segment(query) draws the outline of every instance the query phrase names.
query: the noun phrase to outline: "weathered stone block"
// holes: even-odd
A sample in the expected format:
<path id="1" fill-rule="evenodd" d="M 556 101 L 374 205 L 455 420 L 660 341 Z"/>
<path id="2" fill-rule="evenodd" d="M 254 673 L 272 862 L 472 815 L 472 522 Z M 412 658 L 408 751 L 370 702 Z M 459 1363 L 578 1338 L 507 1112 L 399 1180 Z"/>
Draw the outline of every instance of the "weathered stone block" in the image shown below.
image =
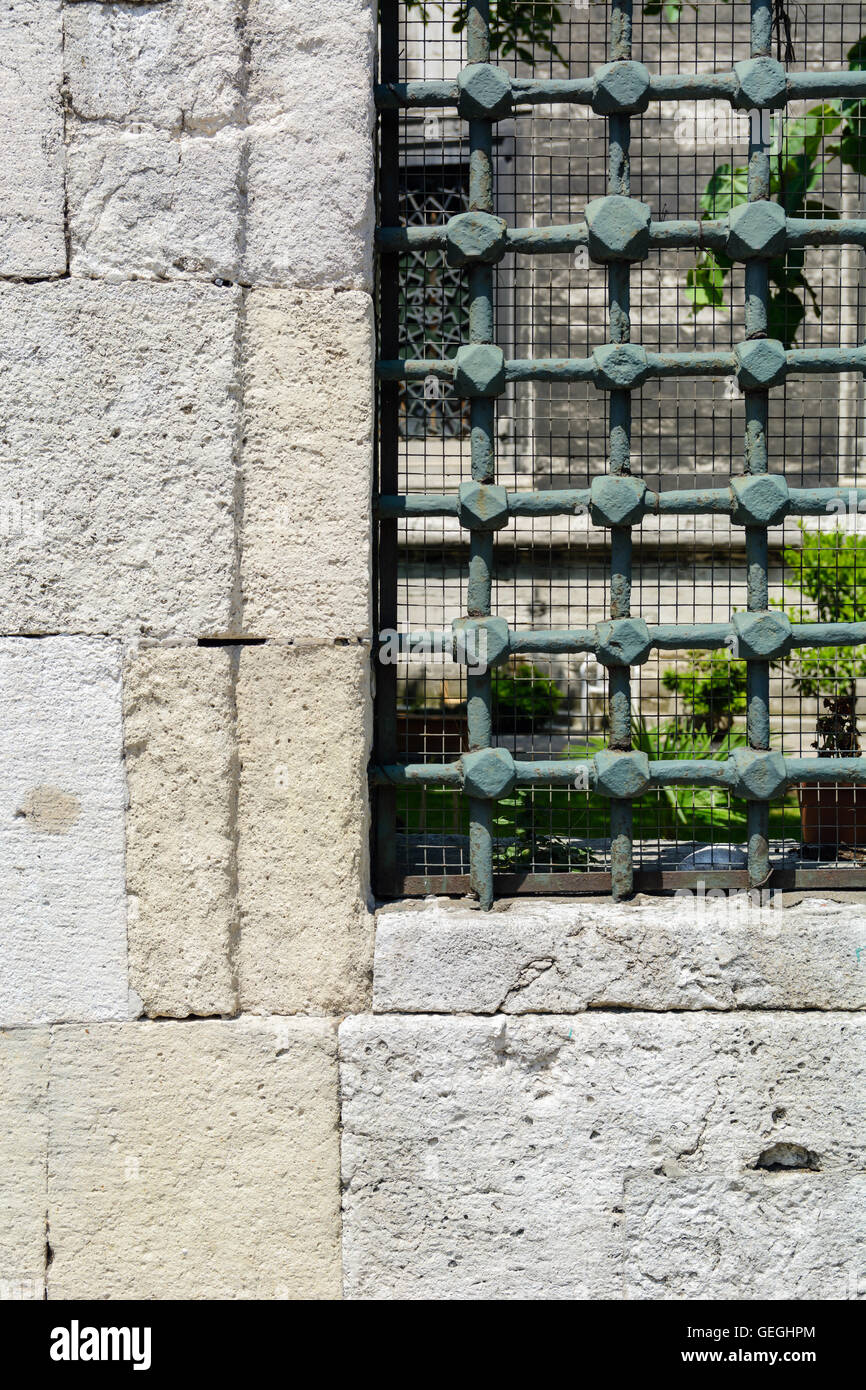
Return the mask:
<path id="1" fill-rule="evenodd" d="M 861 1173 L 806 1174 L 763 1173 L 713 1177 L 645 1177 L 625 1180 L 625 1299 L 833 1300 L 862 1299 L 866 1286 L 866 1177 Z M 780 1348 L 767 1341 L 749 1349 L 780 1355 Z"/>
<path id="2" fill-rule="evenodd" d="M 270 0 L 252 0 L 246 15 L 250 42 L 248 207 L 244 279 L 255 285 L 295 285 L 307 287 L 370 288 L 372 283 L 373 189 L 373 113 L 374 11 L 369 0 L 336 0 L 324 7 L 316 0 L 295 0 L 290 6 Z"/>
<path id="3" fill-rule="evenodd" d="M 236 1002 L 230 955 L 236 908 L 232 876 L 234 852 L 231 818 L 235 753 L 233 733 L 232 655 L 223 648 L 174 647 L 141 649 L 126 662 L 124 673 L 124 728 L 129 807 L 127 819 L 127 885 L 130 896 L 128 933 L 131 983 L 149 1016 L 179 1016 L 234 1013 Z"/>
<path id="4" fill-rule="evenodd" d="M 704 889 L 665 900 L 646 898 L 614 906 L 608 901 L 499 902 L 493 913 L 483 914 L 447 900 L 381 909 L 377 915 L 373 1006 L 380 1012 L 484 1013 L 566 1013 L 594 1007 L 655 1010 L 866 1010 L 866 973 L 859 962 L 866 940 L 866 905 L 810 899 L 782 908 L 782 895 L 736 893 L 728 896 Z"/>
<path id="5" fill-rule="evenodd" d="M 36 642 L 21 638 L 0 640 L 0 700 L 4 713 L 4 770 L 0 792 L 0 853 L 3 887 L 0 915 L 3 956 L 0 971 L 0 1025 L 128 1017 L 123 823 L 125 800 L 122 759 L 120 664 L 118 643 L 80 638 L 54 638 Z"/>
<path id="6" fill-rule="evenodd" d="M 173 0 L 169 3 L 120 5 L 87 3 L 66 5 L 64 18 L 66 79 L 72 117 L 86 121 L 103 120 L 211 135 L 225 125 L 238 123 L 242 117 L 243 0 Z"/>
<path id="7" fill-rule="evenodd" d="M 135 133 L 85 124 L 67 150 L 72 274 L 113 279 L 146 278 L 160 279 L 195 278 L 237 280 L 240 274 L 242 134 L 233 130 L 223 130 L 209 137 L 154 131 Z"/>
<path id="8" fill-rule="evenodd" d="M 4 494 L 23 499 L 41 522 L 22 538 L 4 580 L 5 624 L 19 632 L 142 632 L 150 636 L 223 634 L 231 628 L 235 554 L 233 518 L 237 419 L 235 343 L 239 294 L 209 286 L 64 281 L 56 284 L 0 286 L 0 305 L 4 326 L 0 351 L 6 424 L 0 444 L 0 472 Z"/>
<path id="9" fill-rule="evenodd" d="M 3 53 L 3 81 L 0 90 L 0 275 L 46 277 L 65 273 L 63 117 L 60 94 L 62 75 L 62 12 L 59 0 L 19 0 L 0 11 L 0 49 Z"/>
<path id="10" fill-rule="evenodd" d="M 46 1185 L 47 1150 L 48 1030 L 31 1028 L 0 1033 L 0 1234 L 0 1300 L 43 1299 L 45 1267 L 47 1190 Z"/>
<path id="11" fill-rule="evenodd" d="M 248 295 L 245 331 L 245 394 L 244 499 L 241 570 L 244 632 L 316 640 L 370 636 L 370 513 L 372 480 L 374 327 L 369 296 L 356 292 L 259 292 Z"/>
<path id="12" fill-rule="evenodd" d="M 239 805 L 239 887 L 241 923 L 238 957 L 241 1007 L 246 1010 L 279 1012 L 340 1012 L 364 1006 L 368 994 L 373 926 L 366 907 L 368 860 L 369 653 L 359 646 L 313 647 L 251 646 L 242 650 L 237 700 L 241 773 Z"/>
<path id="13" fill-rule="evenodd" d="M 339 1146 L 334 1030 L 329 1020 L 260 1020 L 137 1023 L 55 1029 L 51 1046 L 49 1194 L 53 1259 L 49 1272 L 48 1298 L 262 1299 L 340 1297 Z"/>
<path id="14" fill-rule="evenodd" d="M 592 1013 L 548 1019 L 352 1018 L 340 1029 L 345 1288 L 350 1297 L 467 1298 L 622 1298 L 628 1266 L 622 1240 L 632 1181 L 657 1175 L 726 1179 L 751 1175 L 762 1153 L 773 1143 L 799 1144 L 818 1156 L 822 1173 L 850 1176 L 862 1169 L 864 1018 L 847 1015 L 727 1016 Z M 748 1260 L 755 1196 L 735 1229 L 741 1260 Z M 799 1229 L 793 1221 L 776 1231 L 779 1255 L 797 1248 Z M 703 1296 L 716 1296 L 709 1278 Z"/>

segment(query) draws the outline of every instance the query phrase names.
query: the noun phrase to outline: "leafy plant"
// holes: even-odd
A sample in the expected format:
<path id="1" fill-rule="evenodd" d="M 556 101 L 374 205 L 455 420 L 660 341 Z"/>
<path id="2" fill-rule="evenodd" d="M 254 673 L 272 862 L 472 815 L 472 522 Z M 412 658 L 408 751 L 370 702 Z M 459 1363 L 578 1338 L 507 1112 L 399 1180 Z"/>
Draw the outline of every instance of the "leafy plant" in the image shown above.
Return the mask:
<path id="1" fill-rule="evenodd" d="M 564 63 L 565 59 L 553 40 L 553 28 L 564 20 L 559 6 L 546 0 L 490 0 L 490 47 L 502 57 L 513 55 L 521 61 L 530 65 L 535 62 L 538 48 Z M 429 23 L 431 9 L 445 10 L 444 0 L 406 0 L 407 11 L 416 10 L 424 23 Z M 461 0 L 454 13 L 451 27 L 453 34 L 461 34 L 466 28 L 468 12 L 467 0 Z"/>
<path id="2" fill-rule="evenodd" d="M 499 722 L 510 724 L 517 728 L 527 728 L 538 727 L 556 716 L 564 698 L 562 690 L 537 667 L 528 663 L 518 663 L 509 667 L 493 669 L 492 676 L 493 708 Z"/>
<path id="3" fill-rule="evenodd" d="M 840 213 L 813 195 L 823 177 L 828 158 L 836 158 L 857 174 L 866 172 L 866 151 L 861 133 L 866 112 L 866 101 L 834 101 L 816 106 L 800 117 L 784 120 L 781 151 L 771 168 L 771 194 L 782 204 L 788 217 L 836 219 Z M 791 348 L 806 314 L 806 300 L 810 299 L 815 317 L 820 317 L 820 303 L 805 274 L 805 248 L 796 248 L 769 262 L 770 294 L 768 308 L 768 334 Z M 733 263 L 724 253 L 705 251 L 698 254 L 694 268 L 687 273 L 686 293 L 695 315 L 707 307 L 725 311 L 725 282 Z M 706 186 L 701 199 L 701 212 L 717 220 L 748 199 L 748 167 L 725 164 L 718 166 Z M 850 70 L 862 70 L 866 64 L 866 36 L 862 36 L 847 54 Z M 824 145 L 825 138 L 838 130 L 837 143 Z"/>
<path id="4" fill-rule="evenodd" d="M 557 866 L 574 867 L 589 864 L 591 853 L 584 848 L 571 845 L 567 839 L 558 836 L 540 834 L 536 828 L 533 806 L 533 788 L 516 788 L 510 797 L 500 799 L 496 804 L 493 819 L 494 834 L 502 841 L 497 848 L 497 859 L 502 866 L 509 869 L 519 869 L 530 866 L 533 862 L 544 861 Z"/>
<path id="5" fill-rule="evenodd" d="M 651 730 L 642 714 L 632 720 L 632 745 L 635 750 L 643 752 L 652 760 L 706 759 L 723 760 L 727 758 L 730 748 L 746 742 L 744 731 L 731 730 L 723 747 L 707 733 L 675 720 L 669 721 Z M 686 825 L 696 812 L 710 812 L 717 809 L 728 809 L 730 795 L 721 788 L 688 788 L 662 786 L 648 796 L 656 799 L 661 813 L 659 819 L 661 832 L 675 837 L 678 826 Z"/>
<path id="6" fill-rule="evenodd" d="M 745 711 L 747 671 L 744 662 L 732 660 L 723 652 L 714 651 L 702 653 L 690 653 L 686 669 L 669 668 L 662 674 L 662 683 L 667 690 L 677 694 L 681 697 L 686 713 L 685 727 L 692 737 L 698 734 L 705 734 L 711 745 L 718 745 L 730 734 L 735 716 Z"/>
<path id="7" fill-rule="evenodd" d="M 811 610 L 800 604 L 786 609 L 791 622 L 858 622 L 866 609 L 866 534 L 839 530 L 811 531 L 800 521 L 802 548 L 787 547 L 782 554 L 790 577 L 785 578 L 786 587 L 796 589 L 809 600 Z M 788 659 L 788 670 L 796 690 L 806 697 L 819 698 L 830 686 L 839 693 L 823 697 L 824 714 L 818 715 L 816 747 L 822 757 L 860 753 L 856 722 L 856 680 L 866 675 L 866 647 L 798 648 Z"/>

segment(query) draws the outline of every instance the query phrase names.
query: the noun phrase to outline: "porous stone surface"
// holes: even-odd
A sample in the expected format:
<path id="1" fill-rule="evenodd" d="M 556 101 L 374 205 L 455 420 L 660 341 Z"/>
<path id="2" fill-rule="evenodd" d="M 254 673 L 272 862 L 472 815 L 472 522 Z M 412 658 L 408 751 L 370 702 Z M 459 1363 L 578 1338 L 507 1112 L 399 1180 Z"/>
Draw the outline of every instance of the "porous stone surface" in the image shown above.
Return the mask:
<path id="1" fill-rule="evenodd" d="M 334 1029 L 328 1020 L 207 1020 L 57 1028 L 53 1033 L 51 1051 L 49 1193 L 53 1261 L 49 1269 L 48 1298 L 258 1299 L 336 1297 L 340 1290 L 339 1221 L 339 1147 Z"/>
<path id="2" fill-rule="evenodd" d="M 43 1298 L 44 1286 L 47 1194 L 46 1181 L 47 1147 L 48 1029 L 32 1028 L 0 1032 L 0 1232 L 0 1301 Z"/>
<path id="3" fill-rule="evenodd" d="M 851 1177 L 863 1168 L 865 1019 L 857 1014 L 706 1015 L 634 1013 L 533 1018 L 352 1017 L 340 1027 L 344 1205 L 344 1277 L 347 1296 L 429 1298 L 623 1298 L 627 1282 L 630 1185 L 635 1179 L 749 1179 L 769 1145 L 802 1145 L 824 1176 Z M 824 1233 L 828 1244 L 810 1285 L 820 1297 L 836 1297 L 836 1274 L 862 1230 L 862 1217 L 852 1211 L 845 1223 L 830 1221 Z M 771 1257 L 778 1276 L 776 1298 L 794 1296 L 801 1268 L 799 1227 L 788 1220 L 775 1229 Z M 726 1258 L 747 1264 L 752 1250 L 751 1219 L 733 1223 L 729 1208 L 708 1221 L 701 1235 L 709 1264 L 718 1239 L 737 1242 Z M 792 1194 L 813 1172 L 765 1173 Z M 728 1295 L 722 1279 L 701 1292 L 705 1298 Z M 675 1252 L 661 1252 L 660 1269 L 677 1269 Z M 712 1218 L 712 1202 L 705 1198 L 700 1209 Z M 638 1228 L 646 1199 L 636 1203 Z"/>
<path id="4" fill-rule="evenodd" d="M 244 486 L 241 575 L 244 632 L 324 641 L 370 636 L 370 510 L 373 440 L 372 380 L 374 347 L 373 307 L 368 295 L 358 292 L 251 291 L 246 304 L 243 480 Z"/>
<path id="5" fill-rule="evenodd" d="M 242 136 L 235 130 L 224 130 L 211 135 L 174 135 L 164 131 L 131 132 L 117 129 L 91 131 L 88 127 L 68 148 L 72 274 L 119 280 L 141 278 L 168 279 L 193 277 L 234 281 L 240 277 Z"/>
<path id="6" fill-rule="evenodd" d="M 238 870 L 241 919 L 238 959 L 241 1008 L 248 1011 L 334 1013 L 363 1008 L 368 1001 L 373 925 L 364 900 L 368 873 L 369 652 L 360 646 L 296 647 L 269 645 L 242 648 L 237 696 L 240 779 L 238 818 Z"/>
<path id="7" fill-rule="evenodd" d="M 60 95 L 62 64 L 62 12 L 59 0 L 17 0 L 0 10 L 0 50 L 3 54 L 3 80 L 0 86 L 0 276 L 46 277 L 65 273 L 63 114 Z"/>
<path id="8" fill-rule="evenodd" d="M 250 283 L 314 287 L 371 288 L 372 277 L 373 187 L 373 70 L 375 46 L 375 10 L 370 0 L 335 0 L 324 7 L 319 0 L 250 0 L 246 18 L 250 50 L 248 91 L 249 153 L 245 277 Z"/>
<path id="9" fill-rule="evenodd" d="M 235 549 L 233 517 L 237 420 L 235 338 L 238 322 L 238 291 L 202 285 L 66 281 L 54 284 L 0 285 L 0 308 L 4 325 L 0 353 L 5 422 L 0 442 L 0 488 L 40 512 L 41 526 L 24 535 L 4 576 L 5 625 L 18 632 L 140 632 L 151 636 L 224 634 L 230 628 Z"/>
<path id="10" fill-rule="evenodd" d="M 124 667 L 124 737 L 129 800 L 126 864 L 129 899 L 129 980 L 149 1016 L 179 1016 L 233 1013 L 236 1003 L 230 956 L 236 918 L 232 813 L 235 758 L 231 652 L 222 648 L 143 648 L 130 655 Z"/>
<path id="11" fill-rule="evenodd" d="M 0 1026 L 61 1020 L 96 1020 L 128 1017 L 124 872 L 124 789 L 122 758 L 120 660 L 119 644 L 105 640 L 56 638 L 34 641 L 21 638 L 0 639 L 0 703 L 3 709 L 3 776 L 0 785 L 0 940 Z"/>
<path id="12" fill-rule="evenodd" d="M 70 207 L 74 249 L 72 274 L 164 276 L 216 275 L 254 285 L 368 288 L 372 287 L 374 10 L 370 0 L 337 0 L 324 7 L 316 0 L 182 0 L 161 6 L 70 6 L 67 19 L 66 66 L 72 137 Z"/>
<path id="13" fill-rule="evenodd" d="M 862 1173 L 763 1172 L 722 1177 L 656 1177 L 628 1179 L 625 1186 L 624 1295 L 627 1299 L 836 1300 L 862 1299 L 866 1294 L 866 1176 Z"/>
<path id="14" fill-rule="evenodd" d="M 782 894 L 763 907 L 745 894 L 724 899 L 699 896 L 670 899 L 648 898 L 613 908 L 609 902 L 508 902 L 485 914 L 443 899 L 383 909 L 377 913 L 374 1008 L 383 1012 L 556 1013 L 604 1007 L 656 1010 L 817 1009 L 866 1009 L 866 903 L 850 905 L 812 898 L 784 908 Z"/>
<path id="15" fill-rule="evenodd" d="M 208 134 L 242 120 L 243 44 L 243 0 L 172 0 L 168 3 L 128 4 L 75 3 L 65 6 L 65 65 L 71 117 L 86 122 L 115 122 Z"/>

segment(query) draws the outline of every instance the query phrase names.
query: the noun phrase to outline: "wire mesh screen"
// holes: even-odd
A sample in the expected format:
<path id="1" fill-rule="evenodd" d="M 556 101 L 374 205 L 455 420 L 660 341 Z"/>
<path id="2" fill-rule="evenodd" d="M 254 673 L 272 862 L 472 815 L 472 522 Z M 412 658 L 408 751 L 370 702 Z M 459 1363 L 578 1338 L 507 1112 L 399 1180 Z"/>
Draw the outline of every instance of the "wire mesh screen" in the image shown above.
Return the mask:
<path id="1" fill-rule="evenodd" d="M 631 196 L 648 203 L 657 219 L 721 217 L 745 198 L 750 118 L 725 101 L 657 102 L 632 122 Z M 494 127 L 496 210 L 512 227 L 575 223 L 607 188 L 608 122 L 582 107 L 557 103 L 519 105 Z M 496 534 L 492 610 L 515 628 L 587 628 L 609 614 L 609 532 L 578 516 L 515 517 Z M 724 487 L 743 470 L 744 400 L 733 376 L 650 379 L 632 396 L 632 469 L 652 490 Z M 723 759 L 745 742 L 746 666 L 732 650 L 658 652 L 632 671 L 633 744 L 654 759 Z M 723 515 L 646 516 L 634 533 L 633 611 L 649 623 L 721 623 L 747 604 L 745 532 Z M 610 875 L 610 802 L 590 790 L 519 787 L 495 804 L 494 871 L 507 891 L 599 891 Z M 496 406 L 497 481 L 510 490 L 584 488 L 608 467 L 608 396 L 590 383 L 535 381 L 509 385 Z M 492 674 L 493 742 L 521 759 L 586 760 L 606 745 L 608 672 L 589 655 L 513 657 Z M 508 253 L 495 268 L 496 341 L 509 358 L 585 358 L 608 339 L 606 270 L 577 250 L 534 257 Z M 664 249 L 631 268 L 631 338 L 650 352 L 728 351 L 744 337 L 744 267 L 713 251 Z M 774 116 L 770 192 L 792 218 L 864 217 L 860 101 L 796 101 Z M 788 519 L 769 530 L 769 601 L 798 622 L 856 622 L 866 593 L 866 531 L 855 497 L 822 515 Z M 770 469 L 795 486 L 858 485 L 864 432 L 862 374 L 789 375 L 770 395 Z M 675 886 L 703 867 L 738 875 L 746 866 L 746 803 L 723 788 L 663 787 L 646 792 L 634 804 L 634 852 L 639 886 Z M 469 151 L 465 125 L 452 110 L 410 108 L 380 118 L 380 224 L 431 225 L 467 207 Z M 436 634 L 465 612 L 469 538 L 455 517 L 416 516 L 383 524 L 379 540 L 379 628 Z M 470 870 L 467 800 L 451 787 L 416 785 L 381 792 L 376 834 L 379 892 L 463 891 Z M 411 494 L 452 492 L 469 473 L 469 416 L 449 384 L 432 378 L 380 390 L 380 490 Z M 794 757 L 856 753 L 866 647 L 795 651 L 771 667 L 771 746 Z M 377 673 L 378 739 L 389 760 L 412 763 L 454 760 L 467 748 L 466 679 L 449 652 L 418 644 Z M 789 347 L 851 347 L 863 343 L 863 250 L 858 246 L 808 246 L 770 262 L 769 333 Z M 380 260 L 379 315 L 384 357 L 450 358 L 467 337 L 468 277 L 439 247 Z M 866 856 L 866 791 L 826 786 L 794 789 L 770 807 L 771 863 L 779 881 L 818 883 L 817 867 L 854 883 Z M 493 6 L 493 61 L 517 77 L 585 77 L 608 59 L 610 6 L 574 2 Z M 748 3 L 641 3 L 635 0 L 632 54 L 654 73 L 726 71 L 750 54 Z M 460 4 L 392 2 L 383 8 L 383 61 L 398 80 L 452 78 L 467 60 Z M 866 66 L 866 7 L 860 3 L 809 3 L 774 6 L 776 54 L 789 67 L 832 70 Z"/>

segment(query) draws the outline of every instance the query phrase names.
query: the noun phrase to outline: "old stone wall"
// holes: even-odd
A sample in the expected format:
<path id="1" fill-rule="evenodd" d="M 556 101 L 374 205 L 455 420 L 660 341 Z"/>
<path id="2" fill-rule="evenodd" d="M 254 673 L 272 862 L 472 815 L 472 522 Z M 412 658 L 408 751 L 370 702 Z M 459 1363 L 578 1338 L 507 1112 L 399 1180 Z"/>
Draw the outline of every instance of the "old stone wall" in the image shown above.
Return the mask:
<path id="1" fill-rule="evenodd" d="M 94 0 L 9 0 L 0 19 L 5 81 L 0 96 L 0 384 L 2 395 L 0 726 L 0 1298 L 863 1297 L 866 1293 L 863 1162 L 866 905 L 811 899 L 761 907 L 725 902 L 501 902 L 489 916 L 446 901 L 391 904 L 374 914 L 369 882 L 370 570 L 374 336 L 372 286 L 374 6 L 367 0 L 171 0 L 113 5 Z"/>

